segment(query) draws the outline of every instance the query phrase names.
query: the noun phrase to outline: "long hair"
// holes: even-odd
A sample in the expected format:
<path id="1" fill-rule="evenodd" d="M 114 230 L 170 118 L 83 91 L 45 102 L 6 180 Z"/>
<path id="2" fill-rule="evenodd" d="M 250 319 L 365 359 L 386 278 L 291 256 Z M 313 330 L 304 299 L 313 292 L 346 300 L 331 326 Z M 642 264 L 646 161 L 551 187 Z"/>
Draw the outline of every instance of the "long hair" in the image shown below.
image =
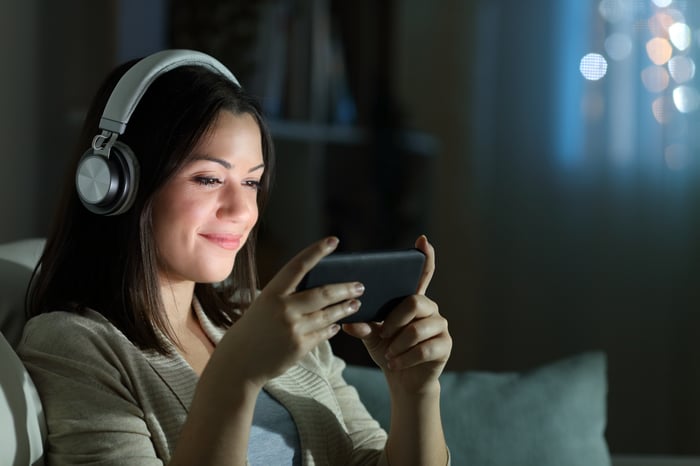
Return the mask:
<path id="1" fill-rule="evenodd" d="M 87 113 L 75 158 L 67 175 L 63 194 L 42 256 L 32 279 L 32 291 L 28 296 L 28 312 L 30 316 L 57 310 L 81 313 L 89 308 L 101 313 L 139 347 L 167 353 L 167 347 L 158 336 L 159 331 L 176 343 L 166 316 L 159 289 L 157 249 L 152 229 L 152 202 L 154 194 L 187 163 L 194 147 L 205 136 L 221 111 L 229 111 L 236 115 L 251 114 L 259 125 L 265 167 L 258 196 L 258 210 L 263 211 L 269 193 L 274 166 L 274 157 L 271 136 L 262 116 L 259 104 L 241 88 L 220 75 L 200 66 L 183 66 L 164 73 L 151 84 L 134 111 L 123 135 L 118 138 L 132 149 L 140 165 L 140 179 L 134 204 L 127 212 L 116 216 L 102 216 L 90 212 L 81 204 L 75 188 L 75 172 L 80 158 L 98 132 L 98 123 L 105 105 L 118 80 L 137 61 L 131 61 L 116 68 L 101 85 Z M 241 311 L 248 307 L 258 286 L 255 252 L 257 231 L 255 227 L 237 257 L 230 277 L 222 284 L 196 283 L 195 293 L 208 317 L 217 325 L 226 326 L 234 322 Z"/>

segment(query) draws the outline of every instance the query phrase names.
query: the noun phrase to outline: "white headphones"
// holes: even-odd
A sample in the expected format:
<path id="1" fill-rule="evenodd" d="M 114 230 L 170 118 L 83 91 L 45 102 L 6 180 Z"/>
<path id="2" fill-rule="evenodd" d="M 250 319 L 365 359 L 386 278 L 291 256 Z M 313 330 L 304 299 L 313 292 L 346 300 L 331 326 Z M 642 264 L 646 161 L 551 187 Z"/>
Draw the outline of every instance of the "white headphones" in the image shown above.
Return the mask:
<path id="1" fill-rule="evenodd" d="M 124 74 L 111 93 L 102 115 L 99 126 L 101 132 L 94 137 L 91 148 L 84 154 L 79 162 L 75 179 L 77 191 L 80 199 L 87 209 L 94 213 L 104 215 L 116 215 L 126 212 L 133 204 L 138 187 L 139 169 L 138 161 L 129 146 L 115 139 L 123 133 L 134 110 L 151 83 L 160 75 L 177 67 L 194 65 L 206 67 L 215 72 L 224 76 L 238 86 L 241 86 L 234 75 L 221 63 L 209 55 L 200 52 L 188 50 L 166 50 L 155 53 L 140 60 Z"/>

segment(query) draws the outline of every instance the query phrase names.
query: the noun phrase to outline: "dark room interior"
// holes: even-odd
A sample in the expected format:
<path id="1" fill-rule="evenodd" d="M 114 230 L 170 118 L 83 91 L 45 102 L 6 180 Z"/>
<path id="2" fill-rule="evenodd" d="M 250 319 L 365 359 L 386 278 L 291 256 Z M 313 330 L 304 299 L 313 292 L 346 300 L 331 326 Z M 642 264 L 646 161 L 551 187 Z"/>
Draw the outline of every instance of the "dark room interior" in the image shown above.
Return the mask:
<path id="1" fill-rule="evenodd" d="M 437 250 L 437 272 L 428 291 L 449 321 L 454 343 L 449 370 L 522 371 L 585 351 L 606 353 L 608 385 L 606 439 L 612 454 L 700 455 L 700 292 L 693 282 L 700 274 L 700 93 L 694 62 L 700 55 L 700 3 L 693 0 L 584 1 L 448 0 L 341 1 L 337 0 L 202 0 L 4 1 L 0 21 L 3 107 L 0 111 L 0 134 L 4 147 L 0 176 L 1 242 L 45 236 L 86 106 L 103 75 L 116 64 L 164 48 L 193 48 L 219 57 L 262 102 L 275 140 L 278 168 L 271 204 L 263 216 L 259 245 L 260 274 L 264 284 L 298 249 L 327 234 L 339 235 L 342 250 L 410 248 L 419 234 L 426 234 Z M 339 335 L 332 344 L 349 363 L 371 364 L 355 340 Z"/>

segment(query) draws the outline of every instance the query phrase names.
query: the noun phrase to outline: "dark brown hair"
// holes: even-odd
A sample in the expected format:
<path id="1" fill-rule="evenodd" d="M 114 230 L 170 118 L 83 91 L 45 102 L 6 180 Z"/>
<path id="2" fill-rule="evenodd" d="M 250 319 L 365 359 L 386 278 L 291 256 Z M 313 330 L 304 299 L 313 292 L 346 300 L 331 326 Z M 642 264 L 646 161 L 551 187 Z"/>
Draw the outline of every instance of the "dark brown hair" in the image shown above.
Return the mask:
<path id="1" fill-rule="evenodd" d="M 158 330 L 173 339 L 160 294 L 157 270 L 157 257 L 152 228 L 152 196 L 187 162 L 193 148 L 205 136 L 221 111 L 252 115 L 259 124 L 265 169 L 258 198 L 258 208 L 262 213 L 269 192 L 274 165 L 274 157 L 271 137 L 256 100 L 228 79 L 201 66 L 183 66 L 164 73 L 151 84 L 133 113 L 124 133 L 118 138 L 132 149 L 140 165 L 140 179 L 134 205 L 125 213 L 115 216 L 102 216 L 89 212 L 81 203 L 75 190 L 75 170 L 83 152 L 91 146 L 92 139 L 98 132 L 98 123 L 107 100 L 119 79 L 137 61 L 131 61 L 116 68 L 105 80 L 95 96 L 86 118 L 73 163 L 66 179 L 63 196 L 32 282 L 32 292 L 28 297 L 29 316 L 59 310 L 81 313 L 89 308 L 101 313 L 139 347 L 167 353 L 166 347 L 158 337 Z M 236 310 L 245 310 L 258 286 L 255 258 L 256 226 L 237 257 L 230 278 L 223 284 L 196 284 L 195 293 L 208 317 L 217 325 L 230 325 L 237 317 Z"/>

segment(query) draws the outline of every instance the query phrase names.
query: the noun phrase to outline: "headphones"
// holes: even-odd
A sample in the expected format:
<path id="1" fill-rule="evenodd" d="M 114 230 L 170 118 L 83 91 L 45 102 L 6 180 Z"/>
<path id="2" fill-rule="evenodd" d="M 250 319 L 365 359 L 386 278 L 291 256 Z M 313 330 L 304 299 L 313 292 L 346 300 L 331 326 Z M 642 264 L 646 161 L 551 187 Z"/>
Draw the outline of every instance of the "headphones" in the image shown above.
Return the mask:
<path id="1" fill-rule="evenodd" d="M 127 71 L 118 82 L 108 99 L 99 124 L 100 133 L 93 138 L 92 147 L 83 155 L 78 164 L 75 179 L 76 186 L 79 197 L 84 206 L 93 213 L 103 215 L 118 215 L 127 211 L 132 205 L 136 196 L 139 180 L 139 164 L 132 150 L 125 143 L 116 140 L 125 130 L 133 111 L 152 82 L 162 74 L 178 67 L 192 65 L 205 67 L 227 78 L 236 85 L 240 87 L 238 80 L 224 65 L 209 55 L 200 52 L 188 50 L 164 50 L 143 58 Z"/>

